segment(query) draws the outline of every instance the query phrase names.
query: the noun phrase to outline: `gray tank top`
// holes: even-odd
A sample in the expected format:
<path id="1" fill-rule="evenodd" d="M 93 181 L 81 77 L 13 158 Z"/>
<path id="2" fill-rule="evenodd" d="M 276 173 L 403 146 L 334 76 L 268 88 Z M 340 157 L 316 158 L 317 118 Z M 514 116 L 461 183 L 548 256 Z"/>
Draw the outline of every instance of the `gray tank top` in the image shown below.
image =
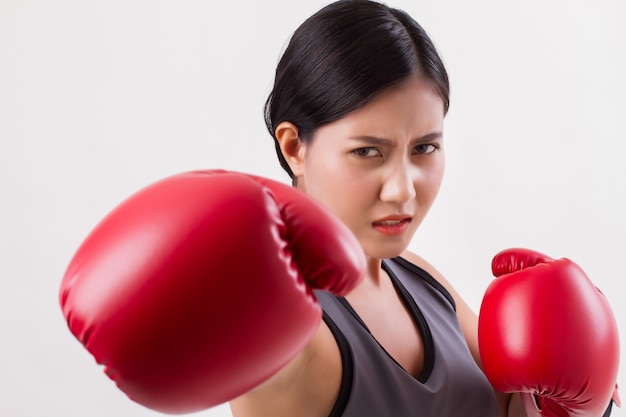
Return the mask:
<path id="1" fill-rule="evenodd" d="M 492 388 L 472 357 L 464 339 L 455 311 L 456 307 L 453 299 L 446 289 L 424 270 L 400 257 L 383 261 L 382 267 L 387 272 L 420 331 L 424 346 L 424 364 L 422 373 L 416 379 L 403 369 L 374 338 L 347 300 L 322 291 L 315 291 L 324 311 L 324 320 L 333 333 L 341 352 L 343 371 L 342 384 L 338 398 L 329 417 L 499 417 L 498 407 Z"/>

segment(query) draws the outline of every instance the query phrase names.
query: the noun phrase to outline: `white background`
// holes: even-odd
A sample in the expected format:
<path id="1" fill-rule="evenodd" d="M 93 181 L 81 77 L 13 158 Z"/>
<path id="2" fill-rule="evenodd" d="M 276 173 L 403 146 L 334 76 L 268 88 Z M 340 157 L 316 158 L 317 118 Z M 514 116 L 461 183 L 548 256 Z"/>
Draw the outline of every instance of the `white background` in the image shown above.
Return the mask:
<path id="1" fill-rule="evenodd" d="M 170 1 L 0 0 L 0 415 L 9 417 L 36 416 L 158 416 L 130 401 L 116 388 L 67 329 L 57 299 L 59 284 L 70 258 L 90 229 L 121 200 L 145 185 L 170 174 L 201 168 L 223 168 L 249 172 L 289 182 L 275 159 L 272 141 L 263 124 L 262 106 L 272 82 L 275 64 L 292 30 L 327 2 L 286 0 L 213 2 L 208 0 Z M 410 247 L 427 258 L 455 284 L 473 308 L 478 309 L 482 294 L 490 280 L 489 266 L 492 254 L 508 246 L 524 246 L 576 260 L 606 294 L 615 311 L 622 335 L 626 335 L 626 311 L 623 288 L 626 241 L 626 143 L 624 124 L 626 105 L 626 18 L 619 0 L 500 2 L 496 0 L 460 1 L 398 0 L 390 4 L 405 9 L 427 28 L 447 65 L 452 83 L 451 109 L 446 122 L 447 176 L 438 201 Z M 229 416 L 227 406 L 197 413 L 204 416 Z M 622 365 L 619 380 L 626 387 L 626 371 Z M 625 410 L 616 410 L 613 415 L 626 416 Z"/>

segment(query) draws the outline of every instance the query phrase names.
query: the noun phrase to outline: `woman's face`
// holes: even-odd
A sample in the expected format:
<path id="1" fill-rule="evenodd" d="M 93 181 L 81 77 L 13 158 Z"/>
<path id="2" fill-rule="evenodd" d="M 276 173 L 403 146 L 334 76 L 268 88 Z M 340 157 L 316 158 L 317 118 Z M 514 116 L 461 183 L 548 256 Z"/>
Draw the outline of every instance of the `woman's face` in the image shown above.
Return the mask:
<path id="1" fill-rule="evenodd" d="M 319 128 L 310 142 L 300 149 L 301 163 L 298 169 L 298 187 L 327 206 L 349 227 L 359 240 L 368 256 L 381 259 L 396 256 L 406 249 L 418 227 L 426 215 L 439 191 L 444 172 L 443 127 L 444 113 L 442 100 L 427 81 L 413 76 L 408 80 L 383 92 L 374 101 L 336 121 Z"/>

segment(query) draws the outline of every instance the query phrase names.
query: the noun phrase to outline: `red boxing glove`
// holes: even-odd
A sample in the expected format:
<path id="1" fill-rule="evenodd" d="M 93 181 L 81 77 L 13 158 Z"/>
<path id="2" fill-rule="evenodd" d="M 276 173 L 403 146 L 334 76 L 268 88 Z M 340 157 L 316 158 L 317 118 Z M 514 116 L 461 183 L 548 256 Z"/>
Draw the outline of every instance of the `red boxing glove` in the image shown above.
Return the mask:
<path id="1" fill-rule="evenodd" d="M 320 324 L 321 310 L 312 292 L 314 287 L 345 295 L 359 282 L 365 270 L 365 259 L 359 243 L 345 225 L 305 194 L 289 186 L 266 179 L 225 171 L 199 171 L 168 177 L 138 192 L 121 204 L 94 229 L 75 254 L 62 281 L 59 301 L 71 331 L 104 368 L 108 376 L 133 400 L 149 408 L 168 413 L 186 413 L 205 409 L 230 400 L 261 383 L 279 370 L 303 348 Z"/>
<path id="2" fill-rule="evenodd" d="M 609 404 L 615 388 L 619 362 L 619 341 L 616 321 L 606 298 L 592 283 L 579 266 L 567 259 L 554 260 L 540 253 L 524 249 L 509 249 L 498 254 L 493 258 L 492 269 L 496 278 L 487 289 L 481 305 L 478 331 L 481 360 L 485 374 L 496 389 L 502 392 L 521 392 L 528 416 L 589 417 L 601 417 Z"/>

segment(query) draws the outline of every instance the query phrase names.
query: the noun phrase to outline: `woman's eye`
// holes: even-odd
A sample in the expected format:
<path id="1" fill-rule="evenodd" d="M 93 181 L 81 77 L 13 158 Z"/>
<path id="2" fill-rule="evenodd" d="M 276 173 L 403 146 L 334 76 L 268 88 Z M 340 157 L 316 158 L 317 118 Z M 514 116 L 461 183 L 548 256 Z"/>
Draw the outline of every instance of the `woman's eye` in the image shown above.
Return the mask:
<path id="1" fill-rule="evenodd" d="M 415 147 L 415 153 L 418 154 L 430 154 L 434 152 L 439 149 L 439 146 L 435 144 L 420 144 L 416 146 Z"/>
<path id="2" fill-rule="evenodd" d="M 351 152 L 357 156 L 364 157 L 372 157 L 379 156 L 381 155 L 377 148 L 371 147 L 366 147 L 362 148 L 357 148 Z"/>

